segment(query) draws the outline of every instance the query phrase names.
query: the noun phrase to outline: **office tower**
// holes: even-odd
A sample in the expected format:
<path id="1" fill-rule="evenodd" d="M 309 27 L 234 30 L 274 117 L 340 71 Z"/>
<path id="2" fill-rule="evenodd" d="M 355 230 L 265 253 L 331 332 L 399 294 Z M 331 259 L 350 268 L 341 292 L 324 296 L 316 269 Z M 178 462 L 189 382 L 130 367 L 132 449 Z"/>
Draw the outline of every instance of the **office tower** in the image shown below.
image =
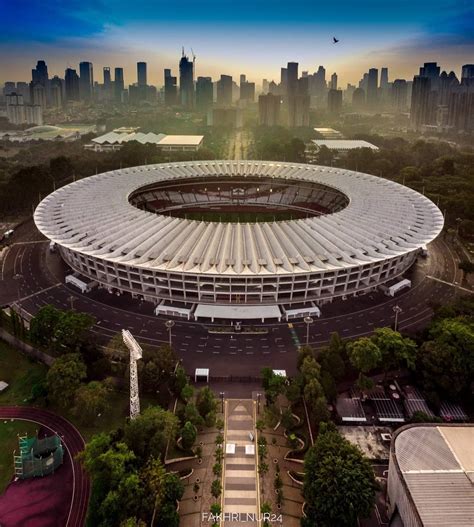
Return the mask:
<path id="1" fill-rule="evenodd" d="M 465 76 L 461 85 L 454 88 L 450 94 L 448 102 L 448 124 L 458 132 L 467 133 L 474 133 L 474 83 L 470 82 L 471 77 Z"/>
<path id="2" fill-rule="evenodd" d="M 198 111 L 203 112 L 207 112 L 212 105 L 214 96 L 213 93 L 213 85 L 211 77 L 198 77 L 196 85 L 196 107 Z"/>
<path id="3" fill-rule="evenodd" d="M 382 67 L 381 69 L 380 84 L 380 88 L 383 89 L 388 89 L 389 85 L 388 78 L 388 68 L 386 67 Z"/>
<path id="4" fill-rule="evenodd" d="M 368 73 L 367 82 L 366 101 L 368 106 L 372 108 L 377 105 L 378 96 L 377 98 L 378 82 L 378 70 L 375 68 L 371 68 Z"/>
<path id="5" fill-rule="evenodd" d="M 119 67 L 116 67 L 114 71 L 114 96 L 116 100 L 120 102 L 122 98 L 122 93 L 124 90 L 124 75 L 123 68 Z"/>
<path id="6" fill-rule="evenodd" d="M 334 89 L 330 89 L 328 92 L 328 112 L 334 115 L 339 115 L 342 109 L 342 105 L 343 95 L 342 90 Z"/>
<path id="7" fill-rule="evenodd" d="M 474 79 L 474 64 L 467 64 L 462 66 L 461 79 L 461 83 L 466 80 L 471 81 Z"/>
<path id="8" fill-rule="evenodd" d="M 171 75 L 171 69 L 164 69 L 164 99 L 165 105 L 170 106 L 174 106 L 178 104 L 178 98 L 177 77 Z"/>
<path id="9" fill-rule="evenodd" d="M 436 79 L 439 77 L 440 73 L 440 68 L 435 61 L 431 63 L 424 63 L 424 66 L 420 67 L 420 71 L 419 76 L 422 76 L 427 77 L 431 79 Z"/>
<path id="10" fill-rule="evenodd" d="M 217 104 L 226 105 L 232 105 L 232 82 L 233 84 L 232 76 L 225 75 L 221 75 L 220 80 L 217 81 Z"/>
<path id="11" fill-rule="evenodd" d="M 365 107 L 366 98 L 365 93 L 365 91 L 360 87 L 355 89 L 352 95 L 352 106 L 356 109 L 361 109 Z"/>
<path id="12" fill-rule="evenodd" d="M 337 90 L 338 82 L 338 77 L 336 73 L 333 73 L 331 77 L 329 85 L 329 89 L 336 90 Z"/>
<path id="13" fill-rule="evenodd" d="M 145 62 L 137 62 L 137 83 L 139 87 L 146 86 L 147 86 L 147 63 Z"/>
<path id="14" fill-rule="evenodd" d="M 396 79 L 393 83 L 391 93 L 391 99 L 392 107 L 398 112 L 405 112 L 408 106 L 408 101 L 407 97 L 408 93 L 407 84 L 406 80 L 402 79 Z"/>
<path id="15" fill-rule="evenodd" d="M 46 91 L 45 87 L 41 84 L 38 83 L 33 85 L 32 90 L 32 101 L 33 105 L 37 105 L 43 107 L 41 108 L 46 108 L 47 104 L 47 98 Z"/>
<path id="16" fill-rule="evenodd" d="M 6 113 L 8 121 L 13 124 L 18 125 L 26 123 L 25 113 L 25 109 L 24 105 L 23 96 L 14 92 L 5 95 L 6 103 Z"/>
<path id="17" fill-rule="evenodd" d="M 269 84 L 268 88 L 268 92 L 272 94 L 280 94 L 280 89 L 278 84 L 277 84 L 272 80 Z"/>
<path id="18" fill-rule="evenodd" d="M 289 62 L 287 65 L 287 95 L 293 95 L 297 92 L 298 74 L 298 63 L 293 62 Z"/>
<path id="19" fill-rule="evenodd" d="M 90 101 L 92 97 L 92 90 L 94 82 L 93 79 L 93 66 L 91 62 L 81 62 L 79 65 L 79 91 L 80 99 L 84 101 Z"/>
<path id="20" fill-rule="evenodd" d="M 431 124 L 432 120 L 432 110 L 431 81 L 429 77 L 425 76 L 415 76 L 413 81 L 410 116 L 411 125 L 415 130 L 419 130 L 422 125 L 427 124 Z"/>
<path id="21" fill-rule="evenodd" d="M 46 88 L 48 81 L 48 69 L 46 63 L 42 59 L 37 62 L 36 68 L 32 69 L 32 81 L 35 85 L 36 83 L 40 84 Z"/>
<path id="22" fill-rule="evenodd" d="M 240 74 L 239 83 L 239 85 L 241 85 L 246 82 L 246 75 L 244 74 Z"/>
<path id="23" fill-rule="evenodd" d="M 262 82 L 262 92 L 265 94 L 269 92 L 269 81 L 267 79 L 263 79 Z"/>
<path id="24" fill-rule="evenodd" d="M 194 106 L 194 58 L 191 62 L 184 52 L 184 47 L 183 49 L 181 58 L 179 64 L 179 71 L 180 77 L 179 81 L 180 97 L 180 102 L 182 106 L 188 109 L 192 109 Z"/>
<path id="25" fill-rule="evenodd" d="M 6 95 L 13 93 L 16 93 L 16 87 L 15 82 L 8 81 L 4 83 L 3 94 Z"/>
<path id="26" fill-rule="evenodd" d="M 110 100 L 112 97 L 112 85 L 111 72 L 110 67 L 104 67 L 103 70 L 103 98 L 106 100 Z"/>
<path id="27" fill-rule="evenodd" d="M 264 95 L 260 95 L 258 99 L 259 115 L 259 124 L 263 126 L 277 126 L 279 123 L 280 116 L 281 96 L 269 93 Z"/>
<path id="28" fill-rule="evenodd" d="M 80 97 L 79 90 L 79 85 L 80 81 L 79 77 L 74 69 L 69 68 L 65 70 L 65 95 L 66 101 L 78 101 Z"/>
<path id="29" fill-rule="evenodd" d="M 242 112 L 240 108 L 230 107 L 221 107 L 219 108 L 211 108 L 208 113 L 207 120 L 208 126 L 220 126 L 228 128 L 242 128 Z"/>
<path id="30" fill-rule="evenodd" d="M 280 92 L 282 95 L 286 95 L 287 91 L 288 72 L 287 68 L 281 68 L 280 79 Z"/>
<path id="31" fill-rule="evenodd" d="M 58 76 L 54 76 L 50 82 L 51 104 L 53 107 L 60 108 L 63 104 L 63 96 L 64 88 L 63 81 Z"/>
<path id="32" fill-rule="evenodd" d="M 447 105 L 450 93 L 460 84 L 454 72 L 452 71 L 448 74 L 444 70 L 439 77 L 438 82 L 438 94 L 437 105 Z"/>
<path id="33" fill-rule="evenodd" d="M 356 88 L 356 86 L 349 83 L 347 83 L 347 86 L 345 91 L 343 95 L 345 101 L 350 104 L 352 101 L 353 94 Z"/>
<path id="34" fill-rule="evenodd" d="M 26 123 L 39 126 L 43 125 L 43 107 L 36 105 L 25 105 L 25 113 Z"/>
<path id="35" fill-rule="evenodd" d="M 31 93 L 29 84 L 26 82 L 17 82 L 16 84 L 16 88 L 15 92 L 22 95 L 23 97 L 24 104 L 29 104 L 31 100 Z"/>
<path id="36" fill-rule="evenodd" d="M 241 80 L 240 87 L 240 100 L 244 101 L 253 102 L 255 101 L 255 83 L 244 80 L 243 83 Z"/>

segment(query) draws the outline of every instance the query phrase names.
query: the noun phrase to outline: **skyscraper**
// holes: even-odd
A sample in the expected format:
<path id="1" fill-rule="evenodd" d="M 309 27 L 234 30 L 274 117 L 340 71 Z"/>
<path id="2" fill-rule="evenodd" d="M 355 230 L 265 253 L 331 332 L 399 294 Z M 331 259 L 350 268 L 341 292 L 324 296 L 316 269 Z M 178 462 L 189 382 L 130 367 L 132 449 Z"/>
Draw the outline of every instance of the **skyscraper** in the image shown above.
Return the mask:
<path id="1" fill-rule="evenodd" d="M 46 88 L 48 81 L 48 69 L 46 63 L 42 59 L 37 62 L 36 68 L 32 69 L 32 82 L 40 84 Z"/>
<path id="2" fill-rule="evenodd" d="M 382 67 L 381 69 L 380 84 L 380 88 L 383 89 L 387 89 L 389 85 L 388 78 L 388 68 L 386 67 Z"/>
<path id="3" fill-rule="evenodd" d="M 221 75 L 220 80 L 217 81 L 217 103 L 221 105 L 232 105 L 232 86 L 233 82 L 232 80 L 232 76 L 225 75 Z"/>
<path id="4" fill-rule="evenodd" d="M 69 68 L 65 70 L 65 95 L 66 101 L 79 101 L 79 77 L 74 69 Z"/>
<path id="5" fill-rule="evenodd" d="M 207 112 L 211 107 L 213 103 L 213 85 L 211 77 L 198 77 L 196 85 L 196 107 L 198 111 L 203 112 Z"/>
<path id="6" fill-rule="evenodd" d="M 474 78 L 474 64 L 467 64 L 462 66 L 461 81 L 468 80 L 472 81 Z"/>
<path id="7" fill-rule="evenodd" d="M 137 62 L 137 83 L 139 87 L 146 87 L 147 85 L 147 63 L 145 62 Z"/>
<path id="8" fill-rule="evenodd" d="M 62 106 L 63 102 L 63 91 L 64 93 L 63 85 L 63 81 L 57 76 L 55 76 L 51 79 L 50 84 L 51 102 L 52 106 L 58 108 Z"/>
<path id="9" fill-rule="evenodd" d="M 415 130 L 419 130 L 422 125 L 429 124 L 433 121 L 432 116 L 432 110 L 431 81 L 429 77 L 419 75 L 414 77 L 412 91 L 411 106 L 410 117 L 411 125 Z"/>
<path id="10" fill-rule="evenodd" d="M 171 74 L 171 69 L 164 69 L 164 99 L 165 105 L 170 106 L 175 106 L 178 102 L 177 97 L 178 93 L 177 82 L 177 78 Z"/>
<path id="11" fill-rule="evenodd" d="M 50 89 L 48 73 L 48 69 L 46 63 L 42 60 L 37 61 L 37 62 L 36 68 L 32 69 L 32 80 L 30 84 L 30 98 L 36 105 L 35 100 L 35 87 L 36 89 L 36 100 L 40 102 L 44 109 L 49 102 L 50 98 Z"/>
<path id="12" fill-rule="evenodd" d="M 330 89 L 335 90 L 337 90 L 338 84 L 338 77 L 336 73 L 333 73 L 331 77 L 330 84 Z"/>
<path id="13" fill-rule="evenodd" d="M 116 67 L 114 71 L 114 96 L 116 100 L 120 102 L 122 97 L 122 93 L 124 89 L 124 75 L 123 68 L 120 67 Z"/>
<path id="14" fill-rule="evenodd" d="M 93 82 L 93 66 L 91 62 L 81 62 L 79 65 L 79 91 L 80 99 L 86 101 L 90 101 L 92 97 Z"/>
<path id="15" fill-rule="evenodd" d="M 407 110 L 408 101 L 407 94 L 408 96 L 407 84 L 406 80 L 402 79 L 397 79 L 393 82 L 391 94 L 391 99 L 392 107 L 399 113 L 403 112 Z"/>
<path id="16" fill-rule="evenodd" d="M 269 93 L 264 95 L 260 95 L 258 99 L 259 115 L 259 124 L 263 126 L 275 126 L 279 124 L 279 120 L 281 101 L 281 96 Z"/>
<path id="17" fill-rule="evenodd" d="M 287 65 L 287 94 L 290 96 L 295 95 L 297 90 L 298 76 L 298 63 L 294 62 L 289 62 Z"/>
<path id="18" fill-rule="evenodd" d="M 253 102 L 255 101 L 255 83 L 244 80 L 241 79 L 240 88 L 240 100 L 244 101 Z"/>
<path id="19" fill-rule="evenodd" d="M 334 115 L 338 115 L 341 112 L 342 108 L 343 95 L 342 90 L 334 89 L 330 89 L 328 92 L 328 112 Z"/>
<path id="20" fill-rule="evenodd" d="M 179 64 L 180 79 L 179 80 L 180 98 L 180 102 L 182 106 L 188 109 L 192 109 L 194 106 L 194 60 L 190 61 L 184 52 L 184 47 L 183 49 L 181 58 Z"/>
<path id="21" fill-rule="evenodd" d="M 365 91 L 360 87 L 355 89 L 352 95 L 352 106 L 356 109 L 361 109 L 365 107 L 366 99 Z"/>
<path id="22" fill-rule="evenodd" d="M 378 86 L 378 70 L 375 68 L 371 68 L 368 73 L 367 82 L 367 93 L 366 100 L 368 107 L 372 107 L 376 106 L 378 98 L 377 96 Z"/>

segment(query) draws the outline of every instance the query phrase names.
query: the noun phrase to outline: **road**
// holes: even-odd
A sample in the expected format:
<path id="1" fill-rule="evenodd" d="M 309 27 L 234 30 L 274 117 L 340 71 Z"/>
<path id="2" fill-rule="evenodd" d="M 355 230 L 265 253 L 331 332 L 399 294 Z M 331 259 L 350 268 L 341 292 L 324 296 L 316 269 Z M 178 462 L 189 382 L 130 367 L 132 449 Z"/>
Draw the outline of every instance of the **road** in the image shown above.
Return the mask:
<path id="1" fill-rule="evenodd" d="M 59 435 L 61 438 L 72 466 L 73 480 L 72 496 L 66 523 L 64 527 L 81 527 L 85 524 L 90 492 L 90 487 L 89 480 L 79 462 L 75 459 L 77 454 L 83 450 L 85 443 L 79 431 L 69 422 L 60 416 L 46 410 L 30 407 L 24 407 L 2 406 L 0 409 L 0 419 L 10 419 L 23 420 L 33 422 Z"/>
<path id="2" fill-rule="evenodd" d="M 72 304 L 75 310 L 92 313 L 97 321 L 93 331 L 101 343 L 108 341 L 123 328 L 127 328 L 142 342 L 157 345 L 168 342 L 169 334 L 165 326 L 166 318 L 153 316 L 153 305 L 133 300 L 129 295 L 113 296 L 104 291 L 93 291 L 85 296 L 64 283 L 65 267 L 58 255 L 49 253 L 47 244 L 31 221 L 14 234 L 13 244 L 0 265 L 5 286 L 0 293 L 0 304 L 5 305 L 20 299 L 21 308 L 31 315 L 43 306 L 51 304 L 63 309 L 70 309 Z M 461 281 L 461 271 L 457 269 L 458 257 L 440 236 L 430 247 L 430 256 L 426 259 L 420 259 L 411 272 L 412 288 L 391 299 L 378 292 L 346 300 L 338 300 L 322 306 L 322 316 L 309 327 L 309 344 L 319 347 L 327 342 L 332 332 L 336 331 L 344 338 L 368 335 L 377 327 L 393 325 L 394 319 L 394 306 L 398 305 L 402 310 L 399 316 L 399 329 L 413 333 L 425 326 L 432 316 L 432 304 L 449 302 L 456 292 L 452 283 Z M 172 332 L 172 344 L 189 374 L 197 367 L 208 367 L 212 377 L 236 377 L 257 376 L 263 366 L 287 370 L 290 375 L 295 372 L 296 364 L 295 357 L 298 346 L 306 342 L 306 327 L 304 322 L 265 324 L 268 334 L 255 336 L 209 335 L 208 330 L 209 324 L 176 319 Z"/>

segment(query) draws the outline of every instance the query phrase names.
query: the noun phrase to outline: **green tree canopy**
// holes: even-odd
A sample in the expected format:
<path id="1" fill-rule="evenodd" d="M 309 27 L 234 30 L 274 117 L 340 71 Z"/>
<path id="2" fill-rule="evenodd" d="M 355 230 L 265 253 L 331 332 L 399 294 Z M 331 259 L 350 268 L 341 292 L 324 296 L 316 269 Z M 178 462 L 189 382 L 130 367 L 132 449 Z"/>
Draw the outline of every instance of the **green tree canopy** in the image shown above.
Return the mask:
<path id="1" fill-rule="evenodd" d="M 410 369 L 414 369 L 416 360 L 417 351 L 417 347 L 415 342 L 408 338 L 403 337 L 400 333 L 392 330 L 391 328 L 386 327 L 384 328 L 377 328 L 372 336 L 372 340 L 380 350 L 382 356 L 381 361 L 385 371 L 402 366 L 406 366 Z"/>
<path id="2" fill-rule="evenodd" d="M 380 364 L 382 357 L 379 347 L 368 337 L 362 337 L 355 341 L 349 343 L 347 347 L 350 361 L 355 368 L 360 372 L 366 373 L 376 368 Z"/>
<path id="3" fill-rule="evenodd" d="M 189 450 L 193 446 L 196 439 L 196 431 L 195 427 L 191 422 L 187 421 L 183 427 L 181 431 L 182 445 L 184 449 Z"/>
<path id="4" fill-rule="evenodd" d="M 375 503 L 376 480 L 369 461 L 364 457 L 359 449 L 341 436 L 333 426 L 322 424 L 315 445 L 309 449 L 306 455 L 304 464 L 305 470 L 303 494 L 307 504 L 307 517 L 304 522 L 304 526 L 333 527 L 353 527 L 357 522 L 357 518 L 369 516 Z"/>
<path id="5" fill-rule="evenodd" d="M 217 408 L 217 402 L 214 394 L 210 388 L 206 386 L 200 390 L 197 394 L 196 402 L 196 406 L 198 410 L 200 415 L 204 418 L 211 412 L 215 412 Z"/>
<path id="6" fill-rule="evenodd" d="M 55 360 L 47 374 L 47 381 L 48 397 L 64 409 L 72 405 L 76 393 L 82 382 L 86 377 L 86 367 L 79 354 L 66 354 Z"/>
<path id="7" fill-rule="evenodd" d="M 74 396 L 75 406 L 74 411 L 81 421 L 86 422 L 94 422 L 98 415 L 105 412 L 109 407 L 108 399 L 109 391 L 104 383 L 97 381 L 93 381 L 81 386 L 76 391 Z"/>

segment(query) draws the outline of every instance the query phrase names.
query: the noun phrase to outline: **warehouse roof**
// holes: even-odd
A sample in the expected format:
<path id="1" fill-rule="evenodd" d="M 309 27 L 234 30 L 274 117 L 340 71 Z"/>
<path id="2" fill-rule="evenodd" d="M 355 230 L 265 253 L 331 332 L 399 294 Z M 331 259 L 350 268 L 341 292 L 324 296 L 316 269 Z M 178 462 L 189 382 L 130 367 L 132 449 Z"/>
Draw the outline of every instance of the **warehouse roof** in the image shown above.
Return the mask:
<path id="1" fill-rule="evenodd" d="M 334 139 L 316 139 L 311 141 L 318 147 L 324 146 L 331 150 L 349 150 L 359 148 L 368 148 L 372 150 L 378 150 L 378 147 L 366 141 L 362 140 L 356 140 Z"/>
<path id="2" fill-rule="evenodd" d="M 449 525 L 456 525 L 456 527 L 471 527 L 474 523 L 474 425 L 442 425 L 438 426 L 420 425 L 402 429 L 395 437 L 392 447 L 395 460 L 424 527 L 439 527 Z"/>

